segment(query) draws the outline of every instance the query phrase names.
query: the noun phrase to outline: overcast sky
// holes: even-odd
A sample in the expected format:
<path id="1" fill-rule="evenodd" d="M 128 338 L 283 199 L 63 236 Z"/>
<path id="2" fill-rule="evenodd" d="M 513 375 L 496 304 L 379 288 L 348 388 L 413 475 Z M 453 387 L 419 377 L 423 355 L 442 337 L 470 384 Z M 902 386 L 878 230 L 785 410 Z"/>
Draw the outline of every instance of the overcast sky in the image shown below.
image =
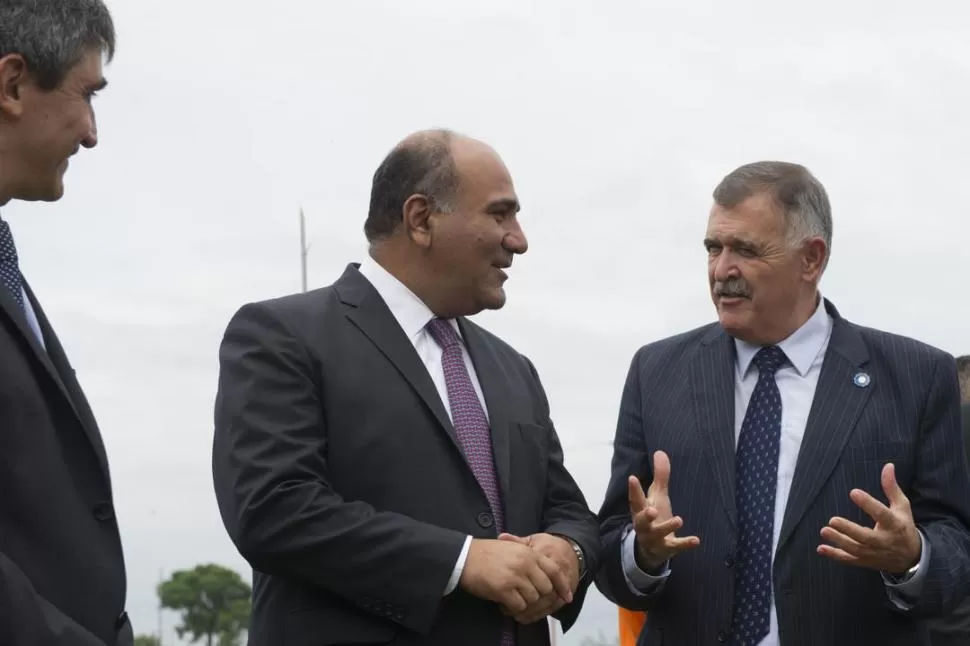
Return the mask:
<path id="1" fill-rule="evenodd" d="M 65 198 L 54 204 L 12 204 L 3 211 L 16 236 L 24 270 L 58 331 L 99 419 L 109 453 L 130 578 L 129 609 L 138 632 L 154 631 L 158 574 L 212 560 L 250 574 L 223 531 L 211 489 L 210 454 L 218 345 L 228 319 L 242 303 L 300 290 L 298 208 L 307 210 L 310 287 L 327 285 L 366 252 L 363 231 L 371 175 L 388 149 L 413 130 L 444 125 L 490 142 L 506 160 L 524 207 L 521 218 L 531 246 L 511 271 L 506 308 L 477 319 L 531 357 L 544 380 L 568 462 L 595 509 L 603 500 L 620 391 L 631 356 L 640 345 L 713 320 L 702 240 L 713 186 L 733 167 L 762 158 L 804 162 L 828 188 L 835 213 L 834 253 L 821 288 L 849 320 L 917 337 L 955 354 L 969 353 L 967 170 L 970 166 L 970 7 L 964 2 L 889 3 L 866 0 L 819 0 L 787 6 L 777 2 L 499 0 L 287 1 L 276 5 L 252 0 L 109 0 L 120 35 L 116 61 L 106 69 L 111 86 L 97 99 L 101 145 L 72 159 Z M 582 634 L 615 631 L 615 609 L 595 594 L 566 644 L 577 645 Z"/>

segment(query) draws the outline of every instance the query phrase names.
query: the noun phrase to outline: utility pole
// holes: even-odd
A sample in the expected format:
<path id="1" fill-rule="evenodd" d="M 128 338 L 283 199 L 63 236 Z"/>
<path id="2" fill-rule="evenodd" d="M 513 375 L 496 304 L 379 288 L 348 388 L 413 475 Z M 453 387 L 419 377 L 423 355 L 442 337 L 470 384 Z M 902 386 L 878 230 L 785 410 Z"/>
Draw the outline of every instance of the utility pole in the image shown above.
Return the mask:
<path id="1" fill-rule="evenodd" d="M 302 206 L 300 209 L 300 241 L 301 263 L 301 280 L 302 292 L 307 292 L 307 256 L 309 248 L 306 244 L 306 236 L 304 212 Z"/>

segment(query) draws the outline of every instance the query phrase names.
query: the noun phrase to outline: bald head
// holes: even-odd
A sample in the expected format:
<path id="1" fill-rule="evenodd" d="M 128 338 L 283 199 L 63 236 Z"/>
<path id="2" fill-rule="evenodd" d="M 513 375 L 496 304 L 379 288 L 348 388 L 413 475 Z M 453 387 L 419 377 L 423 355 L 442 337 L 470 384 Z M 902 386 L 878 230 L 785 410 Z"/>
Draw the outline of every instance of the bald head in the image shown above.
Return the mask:
<path id="1" fill-rule="evenodd" d="M 462 136 L 448 130 L 438 129 L 418 132 L 410 135 L 396 145 L 380 164 L 373 177 L 369 211 L 364 228 L 368 242 L 373 242 L 389 237 L 401 223 L 404 204 L 413 194 L 425 195 L 435 208 L 443 212 L 451 212 L 460 181 L 453 154 L 453 142 Z"/>

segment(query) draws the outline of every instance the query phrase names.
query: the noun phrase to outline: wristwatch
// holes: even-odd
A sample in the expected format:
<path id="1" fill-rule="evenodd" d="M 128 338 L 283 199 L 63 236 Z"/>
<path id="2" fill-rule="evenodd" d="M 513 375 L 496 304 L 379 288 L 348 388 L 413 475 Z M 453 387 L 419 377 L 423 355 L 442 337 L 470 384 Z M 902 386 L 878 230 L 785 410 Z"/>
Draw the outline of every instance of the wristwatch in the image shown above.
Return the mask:
<path id="1" fill-rule="evenodd" d="M 579 578 L 583 579 L 586 573 L 586 566 L 584 554 L 581 547 L 573 540 L 567 537 L 564 537 L 570 544 L 577 557 L 579 568 Z"/>

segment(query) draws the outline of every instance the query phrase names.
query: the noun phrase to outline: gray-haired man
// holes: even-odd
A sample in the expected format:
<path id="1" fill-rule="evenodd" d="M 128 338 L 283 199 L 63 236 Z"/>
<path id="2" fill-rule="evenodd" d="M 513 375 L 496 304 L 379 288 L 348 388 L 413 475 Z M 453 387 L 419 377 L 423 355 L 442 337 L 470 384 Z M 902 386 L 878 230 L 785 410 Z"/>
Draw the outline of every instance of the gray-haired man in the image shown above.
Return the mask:
<path id="1" fill-rule="evenodd" d="M 122 548 L 113 508 L 108 464 L 99 430 L 58 338 L 20 271 L 12 234 L 7 223 L 0 219 L 0 644 L 7 646 L 126 646 L 132 643 L 132 630 L 125 611 L 126 577 Z M 63 177 L 70 157 L 82 147 L 93 148 L 98 140 L 91 98 L 105 85 L 101 63 L 113 56 L 115 37 L 112 20 L 101 0 L 1 0 L 0 5 L 0 208 L 11 200 L 56 201 L 63 195 Z"/>

